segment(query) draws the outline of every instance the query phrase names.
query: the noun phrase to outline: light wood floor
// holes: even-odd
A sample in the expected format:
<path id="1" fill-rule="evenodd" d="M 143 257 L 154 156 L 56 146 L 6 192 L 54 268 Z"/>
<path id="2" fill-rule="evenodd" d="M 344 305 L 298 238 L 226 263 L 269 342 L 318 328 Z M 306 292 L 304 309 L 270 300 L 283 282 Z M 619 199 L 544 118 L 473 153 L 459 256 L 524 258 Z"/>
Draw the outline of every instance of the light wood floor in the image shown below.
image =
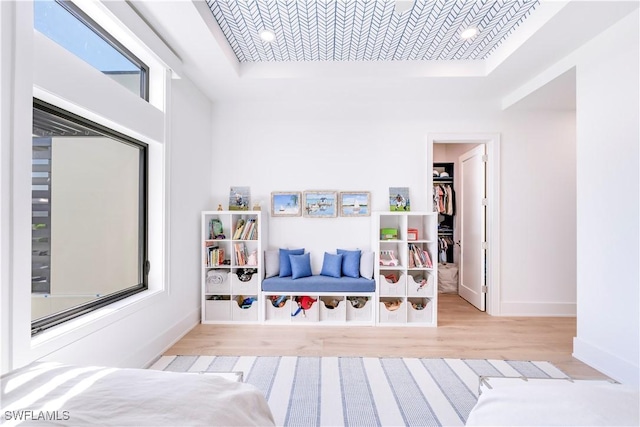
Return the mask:
<path id="1" fill-rule="evenodd" d="M 578 379 L 597 379 L 607 377 L 572 357 L 572 341 L 576 334 L 576 319 L 561 317 L 494 317 L 481 312 L 456 295 L 440 294 L 439 299 L 438 328 L 405 327 L 329 326 L 221 325 L 198 325 L 167 351 L 164 355 L 220 355 L 249 356 L 271 355 L 284 356 L 326 356 L 472 358 L 549 361 L 572 377 Z"/>

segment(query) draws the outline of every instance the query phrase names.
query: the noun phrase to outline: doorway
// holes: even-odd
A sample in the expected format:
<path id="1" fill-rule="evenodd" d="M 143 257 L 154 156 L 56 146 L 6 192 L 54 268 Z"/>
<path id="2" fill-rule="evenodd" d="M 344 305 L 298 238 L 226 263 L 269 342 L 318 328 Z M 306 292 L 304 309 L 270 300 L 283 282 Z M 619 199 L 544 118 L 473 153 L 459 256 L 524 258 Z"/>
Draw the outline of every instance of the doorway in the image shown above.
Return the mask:
<path id="1" fill-rule="evenodd" d="M 480 310 L 492 315 L 500 315 L 499 246 L 499 134 L 432 134 L 428 135 L 427 160 L 427 169 L 434 172 L 427 174 L 430 200 L 434 198 L 434 211 L 446 212 L 438 216 L 441 221 L 441 251 L 438 257 L 447 264 L 441 264 L 439 271 L 443 280 L 450 279 L 456 272 L 458 276 L 458 284 L 456 293 Z M 447 190 L 447 185 L 451 186 L 455 204 L 442 211 L 443 207 L 438 205 L 443 189 Z"/>

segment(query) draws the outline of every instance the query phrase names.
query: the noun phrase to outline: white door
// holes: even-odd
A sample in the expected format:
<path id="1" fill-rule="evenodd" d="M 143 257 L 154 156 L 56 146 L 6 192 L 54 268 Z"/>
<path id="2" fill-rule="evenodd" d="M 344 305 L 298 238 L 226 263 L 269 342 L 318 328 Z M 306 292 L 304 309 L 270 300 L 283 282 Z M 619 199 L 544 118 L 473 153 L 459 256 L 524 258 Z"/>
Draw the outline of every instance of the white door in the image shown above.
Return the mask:
<path id="1" fill-rule="evenodd" d="M 485 312 L 485 294 L 483 290 L 485 283 L 485 273 L 486 269 L 485 258 L 486 231 L 485 222 L 485 190 L 486 186 L 485 163 L 483 159 L 485 152 L 485 145 L 481 144 L 459 157 L 460 170 L 457 176 L 461 179 L 458 198 L 459 204 L 457 212 L 460 216 L 460 232 L 459 295 L 465 299 L 480 310 Z"/>

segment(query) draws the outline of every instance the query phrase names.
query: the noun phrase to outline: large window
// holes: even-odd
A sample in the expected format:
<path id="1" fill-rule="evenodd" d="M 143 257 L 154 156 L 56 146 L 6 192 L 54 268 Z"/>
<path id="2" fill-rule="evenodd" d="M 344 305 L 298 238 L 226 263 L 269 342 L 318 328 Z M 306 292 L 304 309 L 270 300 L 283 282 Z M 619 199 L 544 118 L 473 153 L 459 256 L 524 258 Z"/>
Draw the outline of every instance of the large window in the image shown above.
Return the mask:
<path id="1" fill-rule="evenodd" d="M 148 67 L 134 55 L 71 2 L 62 0 L 35 0 L 34 5 L 34 28 L 46 36 L 133 92 L 148 100 Z"/>
<path id="2" fill-rule="evenodd" d="M 40 101 L 36 100 L 33 108 L 32 173 L 32 334 L 38 332 L 146 289 L 149 264 L 147 260 L 147 184 L 148 156 L 145 144 Z"/>

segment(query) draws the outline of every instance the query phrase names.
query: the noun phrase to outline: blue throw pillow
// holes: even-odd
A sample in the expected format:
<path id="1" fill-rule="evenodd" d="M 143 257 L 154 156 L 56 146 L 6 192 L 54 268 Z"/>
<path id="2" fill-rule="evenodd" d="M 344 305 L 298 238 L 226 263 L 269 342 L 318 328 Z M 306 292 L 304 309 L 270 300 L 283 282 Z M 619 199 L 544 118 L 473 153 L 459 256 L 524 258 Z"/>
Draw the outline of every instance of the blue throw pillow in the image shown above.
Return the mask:
<path id="1" fill-rule="evenodd" d="M 343 255 L 342 264 L 342 274 L 349 277 L 356 278 L 360 278 L 360 264 L 361 250 L 351 250 L 337 249 L 337 253 Z"/>
<path id="2" fill-rule="evenodd" d="M 279 277 L 286 277 L 292 275 L 291 263 L 290 262 L 289 255 L 300 255 L 304 254 L 304 248 L 300 249 L 279 249 L 280 257 L 280 266 Z"/>
<path id="3" fill-rule="evenodd" d="M 312 275 L 311 265 L 310 260 L 310 253 L 299 255 L 289 255 L 291 265 L 292 275 L 292 279 L 296 279 L 304 277 L 308 277 Z"/>
<path id="4" fill-rule="evenodd" d="M 334 277 L 339 278 L 341 277 L 343 254 L 332 254 L 325 252 L 324 256 L 322 269 L 320 274 L 324 276 Z"/>

